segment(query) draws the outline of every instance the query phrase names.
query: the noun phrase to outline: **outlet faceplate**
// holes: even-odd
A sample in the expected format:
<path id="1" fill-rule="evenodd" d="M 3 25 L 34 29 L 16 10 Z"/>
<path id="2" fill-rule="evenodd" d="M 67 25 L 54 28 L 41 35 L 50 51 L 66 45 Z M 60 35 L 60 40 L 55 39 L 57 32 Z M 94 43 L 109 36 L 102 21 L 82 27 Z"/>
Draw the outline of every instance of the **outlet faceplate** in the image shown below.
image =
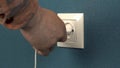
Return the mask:
<path id="1" fill-rule="evenodd" d="M 65 25 L 68 24 L 70 24 L 66 26 L 67 33 L 68 35 L 67 36 L 67 40 L 64 42 L 58 42 L 57 45 L 59 47 L 76 48 L 84 48 L 84 14 L 82 13 L 58 13 L 58 15 L 65 24 Z M 72 32 L 69 32 L 70 31 Z"/>

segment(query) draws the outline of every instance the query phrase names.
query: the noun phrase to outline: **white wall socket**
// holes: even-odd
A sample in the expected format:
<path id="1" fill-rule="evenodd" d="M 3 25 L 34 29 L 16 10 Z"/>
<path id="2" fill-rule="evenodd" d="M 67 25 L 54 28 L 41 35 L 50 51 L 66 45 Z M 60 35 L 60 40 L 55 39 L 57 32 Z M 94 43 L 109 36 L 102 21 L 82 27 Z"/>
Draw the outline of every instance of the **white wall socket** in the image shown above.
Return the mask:
<path id="1" fill-rule="evenodd" d="M 58 42 L 57 45 L 59 47 L 76 48 L 84 48 L 84 14 L 82 13 L 58 13 L 58 15 L 61 19 L 62 21 L 63 19 L 63 23 L 64 22 L 66 26 L 66 30 L 68 35 L 67 36 L 67 40 L 64 42 Z"/>

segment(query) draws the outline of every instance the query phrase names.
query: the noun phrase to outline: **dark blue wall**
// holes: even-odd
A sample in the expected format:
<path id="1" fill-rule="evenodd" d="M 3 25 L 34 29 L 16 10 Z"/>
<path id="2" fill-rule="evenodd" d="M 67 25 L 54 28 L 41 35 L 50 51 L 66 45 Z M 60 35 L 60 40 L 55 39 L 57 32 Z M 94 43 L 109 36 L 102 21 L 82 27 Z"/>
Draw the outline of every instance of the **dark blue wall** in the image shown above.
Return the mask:
<path id="1" fill-rule="evenodd" d="M 120 68 L 120 0 L 40 0 L 40 3 L 43 7 L 48 8 L 58 13 L 64 12 L 81 12 L 85 14 L 85 49 L 83 50 L 79 49 L 75 49 L 59 48 L 56 47 L 54 51 L 47 57 L 38 56 L 38 68 Z M 1 26 L 0 27 L 0 68 L 33 68 L 34 59 L 33 61 L 34 56 L 34 52 L 32 48 L 28 42 L 23 38 L 19 31 L 14 31 L 8 30 Z"/>

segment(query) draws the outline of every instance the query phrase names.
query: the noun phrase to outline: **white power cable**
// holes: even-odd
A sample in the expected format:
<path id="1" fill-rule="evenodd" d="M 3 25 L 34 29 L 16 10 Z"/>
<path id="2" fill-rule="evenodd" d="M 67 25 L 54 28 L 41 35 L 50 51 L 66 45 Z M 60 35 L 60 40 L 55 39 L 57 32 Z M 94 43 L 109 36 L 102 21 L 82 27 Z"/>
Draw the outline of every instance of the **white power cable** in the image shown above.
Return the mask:
<path id="1" fill-rule="evenodd" d="M 37 50 L 35 49 L 34 61 L 34 68 L 37 68 Z"/>

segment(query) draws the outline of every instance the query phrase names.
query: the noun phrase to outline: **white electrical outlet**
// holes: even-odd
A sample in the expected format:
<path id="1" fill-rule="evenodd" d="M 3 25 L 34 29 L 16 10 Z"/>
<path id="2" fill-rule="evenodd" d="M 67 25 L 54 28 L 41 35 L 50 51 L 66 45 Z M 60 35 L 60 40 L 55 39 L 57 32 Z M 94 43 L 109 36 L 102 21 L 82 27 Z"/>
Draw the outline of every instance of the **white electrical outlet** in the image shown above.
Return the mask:
<path id="1" fill-rule="evenodd" d="M 58 47 L 62 47 L 75 48 L 84 48 L 84 14 L 82 13 L 58 13 L 58 15 L 61 19 L 62 21 L 63 19 L 63 23 L 64 22 L 66 26 L 67 36 L 67 40 L 64 42 L 58 42 L 57 45 Z"/>

